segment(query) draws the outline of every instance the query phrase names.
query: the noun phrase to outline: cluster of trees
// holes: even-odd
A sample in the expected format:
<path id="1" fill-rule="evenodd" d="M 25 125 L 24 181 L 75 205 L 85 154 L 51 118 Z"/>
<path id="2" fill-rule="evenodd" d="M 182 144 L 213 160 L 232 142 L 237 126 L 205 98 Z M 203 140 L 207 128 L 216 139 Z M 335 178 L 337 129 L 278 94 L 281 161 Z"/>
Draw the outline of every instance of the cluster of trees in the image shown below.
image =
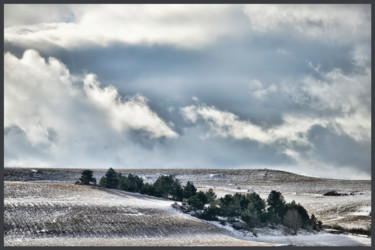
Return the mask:
<path id="1" fill-rule="evenodd" d="M 292 201 L 291 203 L 286 203 L 281 193 L 276 191 L 271 191 L 266 202 L 256 193 L 244 194 L 237 193 L 233 195 L 228 194 L 223 197 L 213 201 L 202 210 L 204 211 L 198 215 L 203 219 L 212 220 L 217 220 L 219 215 L 230 218 L 240 218 L 251 228 L 259 226 L 283 224 L 289 228 L 294 235 L 301 228 L 309 230 L 321 230 L 322 226 L 322 222 L 317 220 L 317 219 L 313 214 L 309 217 L 308 213 L 303 206 Z M 200 209 L 197 206 L 196 209 Z"/>
<path id="2" fill-rule="evenodd" d="M 127 191 L 132 192 L 137 192 L 158 197 L 161 197 L 177 201 L 182 201 L 183 199 L 187 201 L 191 204 L 198 209 L 202 209 L 206 202 L 210 202 L 216 198 L 211 196 L 214 195 L 212 190 L 206 193 L 198 192 L 194 185 L 189 181 L 184 188 L 179 181 L 171 175 L 167 176 L 161 176 L 152 184 L 148 183 L 144 183 L 142 178 L 138 177 L 137 175 L 129 174 L 125 176 L 111 168 L 106 172 L 106 173 L 100 180 L 99 185 L 107 188 L 118 189 Z M 201 201 L 202 194 L 206 197 L 203 204 Z"/>
<path id="3" fill-rule="evenodd" d="M 309 230 L 321 230 L 322 224 L 312 213 L 311 218 L 303 206 L 294 202 L 286 203 L 281 193 L 277 191 L 271 191 L 266 202 L 256 193 L 241 194 L 237 193 L 233 195 L 228 194 L 218 199 L 212 188 L 205 192 L 197 190 L 193 183 L 188 181 L 184 188 L 179 181 L 171 175 L 167 176 L 161 176 L 152 184 L 144 183 L 142 178 L 132 174 L 125 176 L 111 168 L 110 168 L 100 180 L 99 185 L 108 188 L 117 189 L 145 194 L 170 199 L 177 201 L 183 201 L 183 206 L 189 206 L 190 209 L 198 211 L 197 216 L 203 219 L 210 220 L 218 220 L 218 216 L 230 218 L 237 218 L 242 220 L 249 228 L 268 225 L 272 226 L 282 224 L 290 228 L 292 233 L 296 234 L 299 228 L 303 228 Z M 82 184 L 88 184 L 91 182 L 96 182 L 91 170 L 84 170 L 80 179 Z"/>

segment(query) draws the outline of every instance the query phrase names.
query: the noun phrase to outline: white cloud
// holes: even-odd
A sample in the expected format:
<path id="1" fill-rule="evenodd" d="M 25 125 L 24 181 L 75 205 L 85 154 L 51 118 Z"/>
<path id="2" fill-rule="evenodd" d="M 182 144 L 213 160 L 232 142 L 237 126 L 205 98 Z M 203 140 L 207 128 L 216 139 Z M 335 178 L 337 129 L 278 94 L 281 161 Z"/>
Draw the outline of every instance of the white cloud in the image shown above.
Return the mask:
<path id="1" fill-rule="evenodd" d="M 26 4 L 4 4 L 5 8 L 4 25 L 5 28 L 13 26 L 19 26 L 36 24 L 40 23 L 55 22 L 68 21 L 73 18 L 72 14 L 69 9 L 73 6 L 68 5 L 58 4 L 34 4 L 30 5 Z"/>
<path id="2" fill-rule="evenodd" d="M 278 91 L 278 88 L 276 84 L 274 83 L 273 83 L 267 87 L 263 87 L 265 86 L 257 79 L 254 79 L 250 81 L 249 87 L 249 91 L 251 95 L 260 100 L 264 100 L 267 96 Z"/>
<path id="3" fill-rule="evenodd" d="M 362 68 L 370 67 L 371 61 L 371 47 L 368 43 L 367 45 L 361 44 L 356 44 L 350 54 L 351 54 L 351 57 L 355 65 Z"/>
<path id="4" fill-rule="evenodd" d="M 344 43 L 351 43 L 353 40 L 370 39 L 371 35 L 371 16 L 370 5 L 351 5 L 325 4 L 324 5 L 316 4 L 305 5 L 299 4 L 283 4 L 279 5 L 275 4 L 269 4 L 265 5 L 259 4 L 253 4 L 244 6 L 244 11 L 248 16 L 253 30 L 257 32 L 264 33 L 270 32 L 310 38 L 325 42 Z"/>
<path id="5" fill-rule="evenodd" d="M 68 5 L 67 7 L 75 18 L 74 22 L 57 21 L 48 23 L 41 23 L 30 25 L 26 23 L 24 25 L 5 28 L 5 39 L 10 42 L 19 43 L 25 46 L 42 42 L 46 42 L 65 47 L 74 47 L 92 44 L 106 46 L 112 42 L 118 42 L 130 44 L 168 44 L 191 48 L 209 43 L 224 34 L 231 33 L 230 22 L 228 18 L 235 6 L 215 5 L 143 5 L 108 5 Z M 5 17 L 6 23 L 10 23 L 14 12 L 12 4 L 5 7 Z M 41 9 L 28 8 L 34 10 L 32 16 Z M 27 16 L 29 15 L 27 10 L 23 9 L 22 13 Z"/>
<path id="6" fill-rule="evenodd" d="M 297 143 L 304 146 L 309 145 L 306 134 L 313 125 L 318 125 L 325 126 L 328 124 L 324 120 L 302 116 L 301 117 L 289 115 L 283 116 L 284 123 L 280 125 L 268 129 L 264 129 L 260 126 L 256 125 L 249 121 L 241 120 L 234 113 L 219 110 L 212 106 L 207 106 L 204 104 L 199 105 L 192 105 L 181 108 L 181 112 L 186 120 L 196 123 L 200 117 L 210 128 L 210 133 L 205 136 L 217 136 L 226 138 L 230 137 L 241 140 L 246 139 L 252 140 L 264 144 L 269 144 L 279 142 L 277 141 L 284 143 L 285 148 L 280 149 L 289 155 L 291 154 L 292 144 L 290 143 Z"/>
<path id="7" fill-rule="evenodd" d="M 346 43 L 365 39 L 369 42 L 371 35 L 371 26 L 370 9 L 364 5 L 273 5 L 269 4 L 263 5 L 252 4 L 248 5 L 187 5 L 173 4 L 155 5 L 151 4 L 100 5 L 5 5 L 5 24 L 4 37 L 5 41 L 26 46 L 45 46 L 52 44 L 68 48 L 91 45 L 107 46 L 114 42 L 130 44 L 165 44 L 188 48 L 195 48 L 211 44 L 221 37 L 232 37 L 247 34 L 254 36 L 267 33 L 291 36 L 301 36 L 323 42 Z M 250 20 L 250 24 L 241 21 L 246 19 Z M 285 54 L 283 49 L 278 51 Z"/>
<path id="8" fill-rule="evenodd" d="M 290 96 L 293 101 L 318 112 L 333 112 L 334 115 L 329 115 L 324 118 L 333 124 L 337 128 L 337 132 L 342 132 L 358 141 L 365 140 L 370 140 L 371 136 L 371 72 L 369 67 L 363 68 L 363 72 L 357 73 L 345 74 L 342 70 L 337 68 L 327 72 L 321 72 L 318 68 L 311 66 L 318 76 L 309 75 L 302 78 L 300 82 L 288 83 L 284 83 L 281 88 L 283 92 Z"/>
<path id="9" fill-rule="evenodd" d="M 183 118 L 187 121 L 189 121 L 195 123 L 197 121 L 198 117 L 196 107 L 197 106 L 193 105 L 191 106 L 187 106 L 180 109 L 181 113 L 183 114 Z"/>
<path id="10" fill-rule="evenodd" d="M 120 137 L 123 130 L 142 130 L 147 132 L 150 137 L 155 138 L 161 137 L 174 138 L 178 136 L 161 118 L 149 108 L 145 98 L 141 96 L 129 97 L 122 101 L 114 87 L 110 86 L 103 88 L 91 73 L 84 78 L 84 88 L 72 84 L 72 78 L 67 68 L 60 62 L 53 57 L 46 60 L 33 50 L 27 50 L 20 59 L 9 53 L 4 54 L 4 128 L 17 126 L 26 133 L 27 138 L 33 146 L 46 145 L 57 154 L 63 153 L 62 143 L 79 145 L 88 141 L 84 140 L 93 137 L 98 141 L 109 136 Z M 58 140 L 51 140 L 51 133 L 56 133 Z"/>
<path id="11" fill-rule="evenodd" d="M 95 75 L 89 73 L 84 80 L 84 90 L 90 102 L 97 107 L 103 110 L 108 117 L 112 125 L 116 130 L 121 131 L 128 129 L 144 130 L 150 133 L 154 137 L 160 137 L 165 136 L 171 138 L 178 137 L 178 134 L 169 128 L 162 119 L 161 119 L 148 107 L 146 98 L 140 95 L 129 97 L 124 101 L 122 101 L 116 88 L 112 86 L 109 86 L 104 88 L 100 88 L 100 82 L 98 82 Z"/>
<path id="12" fill-rule="evenodd" d="M 26 132 L 31 143 L 36 144 L 43 144 L 48 143 L 48 128 L 53 128 L 58 127 L 63 131 L 66 129 L 62 118 L 64 110 L 69 108 L 69 101 L 76 95 L 75 90 L 71 85 L 69 72 L 66 67 L 54 58 L 49 58 L 47 62 L 35 51 L 29 50 L 24 53 L 23 58 L 19 59 L 8 53 L 4 55 L 4 127 L 8 127 L 14 125 L 19 126 L 22 130 Z M 48 119 L 51 115 L 54 119 Z"/>

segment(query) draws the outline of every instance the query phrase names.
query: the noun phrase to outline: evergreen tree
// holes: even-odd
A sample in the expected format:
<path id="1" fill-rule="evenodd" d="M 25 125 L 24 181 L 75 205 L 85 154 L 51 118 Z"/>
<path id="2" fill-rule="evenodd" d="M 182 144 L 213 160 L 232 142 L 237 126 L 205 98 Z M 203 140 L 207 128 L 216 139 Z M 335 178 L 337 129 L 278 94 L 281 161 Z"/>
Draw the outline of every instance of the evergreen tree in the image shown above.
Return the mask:
<path id="1" fill-rule="evenodd" d="M 207 203 L 207 198 L 204 192 L 203 191 L 199 191 L 193 196 L 187 200 L 187 203 L 193 207 L 193 208 L 198 209 L 203 209 L 205 204 Z"/>
<path id="2" fill-rule="evenodd" d="M 142 187 L 140 191 L 141 194 L 154 195 L 153 189 L 153 185 L 149 184 L 150 183 L 145 183 Z"/>
<path id="3" fill-rule="evenodd" d="M 239 202 L 236 202 L 236 200 L 232 195 L 228 194 L 223 197 L 219 199 L 220 210 L 220 214 L 223 216 L 239 216 L 241 213 L 241 208 Z"/>
<path id="4" fill-rule="evenodd" d="M 263 199 L 256 193 L 252 193 L 250 194 L 246 194 L 246 198 L 248 201 L 248 209 L 250 204 L 254 207 L 255 211 L 256 211 L 260 214 L 262 213 L 265 208 L 265 203 Z"/>
<path id="5" fill-rule="evenodd" d="M 207 203 L 212 203 L 217 197 L 218 196 L 214 193 L 212 188 L 210 188 L 205 194 L 207 199 Z"/>
<path id="6" fill-rule="evenodd" d="M 117 188 L 117 186 L 119 182 L 119 175 L 121 178 L 121 175 L 117 173 L 114 169 L 110 168 L 106 173 L 105 176 L 102 177 L 100 181 L 100 185 L 105 187 L 108 188 Z"/>
<path id="7" fill-rule="evenodd" d="M 143 179 L 138 176 L 130 173 L 127 177 L 120 177 L 118 186 L 119 188 L 120 189 L 131 192 L 140 192 L 141 189 L 143 185 Z"/>
<path id="8" fill-rule="evenodd" d="M 203 213 L 198 217 L 205 220 L 216 220 L 217 218 L 218 213 L 219 215 L 219 209 L 215 206 L 209 206 L 208 208 L 204 208 Z"/>
<path id="9" fill-rule="evenodd" d="M 182 201 L 184 195 L 183 188 L 181 186 L 180 182 L 176 179 L 174 179 L 174 181 L 172 185 L 170 193 L 172 196 L 172 198 L 173 200 Z"/>
<path id="10" fill-rule="evenodd" d="M 261 214 L 258 210 L 254 205 L 253 203 L 249 203 L 248 206 L 248 207 L 241 215 L 241 219 L 245 222 L 251 227 L 255 227 L 259 225 L 261 221 Z"/>
<path id="11" fill-rule="evenodd" d="M 283 218 L 283 217 L 285 213 L 285 208 L 286 210 L 285 203 L 286 205 L 284 198 L 280 192 L 272 190 L 269 195 L 267 201 L 268 207 L 268 211 L 271 212 L 271 211 L 276 214 L 279 218 Z"/>
<path id="12" fill-rule="evenodd" d="M 183 197 L 183 190 L 178 180 L 176 179 L 171 175 L 167 176 L 161 176 L 157 179 L 153 185 L 153 192 L 155 196 L 163 197 L 181 201 Z"/>
<path id="13" fill-rule="evenodd" d="M 87 169 L 82 171 L 80 179 L 79 179 L 81 183 L 85 185 L 89 185 L 91 181 L 92 182 L 95 184 L 96 184 L 96 180 L 93 176 L 93 171 Z"/>
<path id="14" fill-rule="evenodd" d="M 318 221 L 318 220 L 313 213 L 311 216 L 310 222 L 311 221 L 312 226 L 313 230 L 315 230 L 320 231 L 321 229 L 321 221 Z"/>
<path id="15" fill-rule="evenodd" d="M 196 194 L 197 190 L 192 182 L 188 181 L 185 187 L 184 186 L 183 194 L 184 192 L 183 197 L 188 199 Z"/>

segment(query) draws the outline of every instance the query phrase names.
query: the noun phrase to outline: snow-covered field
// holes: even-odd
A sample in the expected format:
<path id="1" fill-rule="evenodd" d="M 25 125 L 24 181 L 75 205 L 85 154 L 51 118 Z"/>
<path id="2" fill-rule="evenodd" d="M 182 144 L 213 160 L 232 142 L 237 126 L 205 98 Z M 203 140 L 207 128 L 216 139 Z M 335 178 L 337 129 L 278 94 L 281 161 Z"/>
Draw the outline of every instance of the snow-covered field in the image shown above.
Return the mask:
<path id="1" fill-rule="evenodd" d="M 111 190 L 71 184 L 78 180 L 81 170 L 72 169 L 41 169 L 37 171 L 29 169 L 5 169 L 4 195 L 4 241 L 6 246 L 90 246 L 94 245 L 109 246 L 244 246 L 267 245 L 287 245 L 350 246 L 371 245 L 371 238 L 358 235 L 336 235 L 325 232 L 314 234 L 301 231 L 297 236 L 284 235 L 283 230 L 255 229 L 258 237 L 243 233 L 218 223 L 206 222 L 174 210 L 171 206 L 172 201 L 116 190 Z M 228 193 L 256 191 L 265 200 L 271 190 L 277 190 L 282 192 L 287 202 L 294 200 L 302 205 L 326 225 L 338 225 L 349 228 L 368 228 L 371 224 L 371 181 L 332 180 L 301 176 L 279 171 L 263 170 L 232 170 L 228 171 L 206 170 L 122 170 L 123 174 L 132 173 L 142 175 L 145 181 L 152 182 L 162 174 L 174 174 L 183 184 L 190 179 L 201 191 L 212 187 L 219 197 Z M 323 196 L 324 192 L 335 190 L 341 193 L 353 193 L 347 196 Z M 97 179 L 104 175 L 106 170 L 95 170 L 94 174 Z"/>
<path id="2" fill-rule="evenodd" d="M 198 246 L 213 245 L 234 245 L 241 246 L 270 245 L 236 238 L 227 231 L 193 217 L 175 211 L 171 206 L 171 201 L 134 194 L 116 190 L 109 190 L 69 184 L 43 183 L 11 182 L 6 181 L 4 187 L 4 232 L 4 241 L 6 246 L 67 246 L 100 245 L 106 246 L 147 245 L 163 245 L 167 246 L 192 245 Z"/>

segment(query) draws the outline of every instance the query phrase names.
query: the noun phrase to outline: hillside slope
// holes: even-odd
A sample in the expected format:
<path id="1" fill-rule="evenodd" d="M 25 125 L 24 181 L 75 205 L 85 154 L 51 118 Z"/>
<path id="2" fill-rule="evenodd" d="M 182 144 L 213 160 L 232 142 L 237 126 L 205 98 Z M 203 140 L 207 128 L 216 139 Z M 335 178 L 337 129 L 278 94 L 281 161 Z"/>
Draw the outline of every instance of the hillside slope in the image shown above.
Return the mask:
<path id="1" fill-rule="evenodd" d="M 4 195 L 4 240 L 6 246 L 80 246 L 94 245 L 105 246 L 151 245 L 157 246 L 202 245 L 242 246 L 271 245 L 266 243 L 248 241 L 235 238 L 228 231 L 200 220 L 178 212 L 171 207 L 171 201 L 113 190 L 66 184 L 44 183 L 5 182 Z"/>

